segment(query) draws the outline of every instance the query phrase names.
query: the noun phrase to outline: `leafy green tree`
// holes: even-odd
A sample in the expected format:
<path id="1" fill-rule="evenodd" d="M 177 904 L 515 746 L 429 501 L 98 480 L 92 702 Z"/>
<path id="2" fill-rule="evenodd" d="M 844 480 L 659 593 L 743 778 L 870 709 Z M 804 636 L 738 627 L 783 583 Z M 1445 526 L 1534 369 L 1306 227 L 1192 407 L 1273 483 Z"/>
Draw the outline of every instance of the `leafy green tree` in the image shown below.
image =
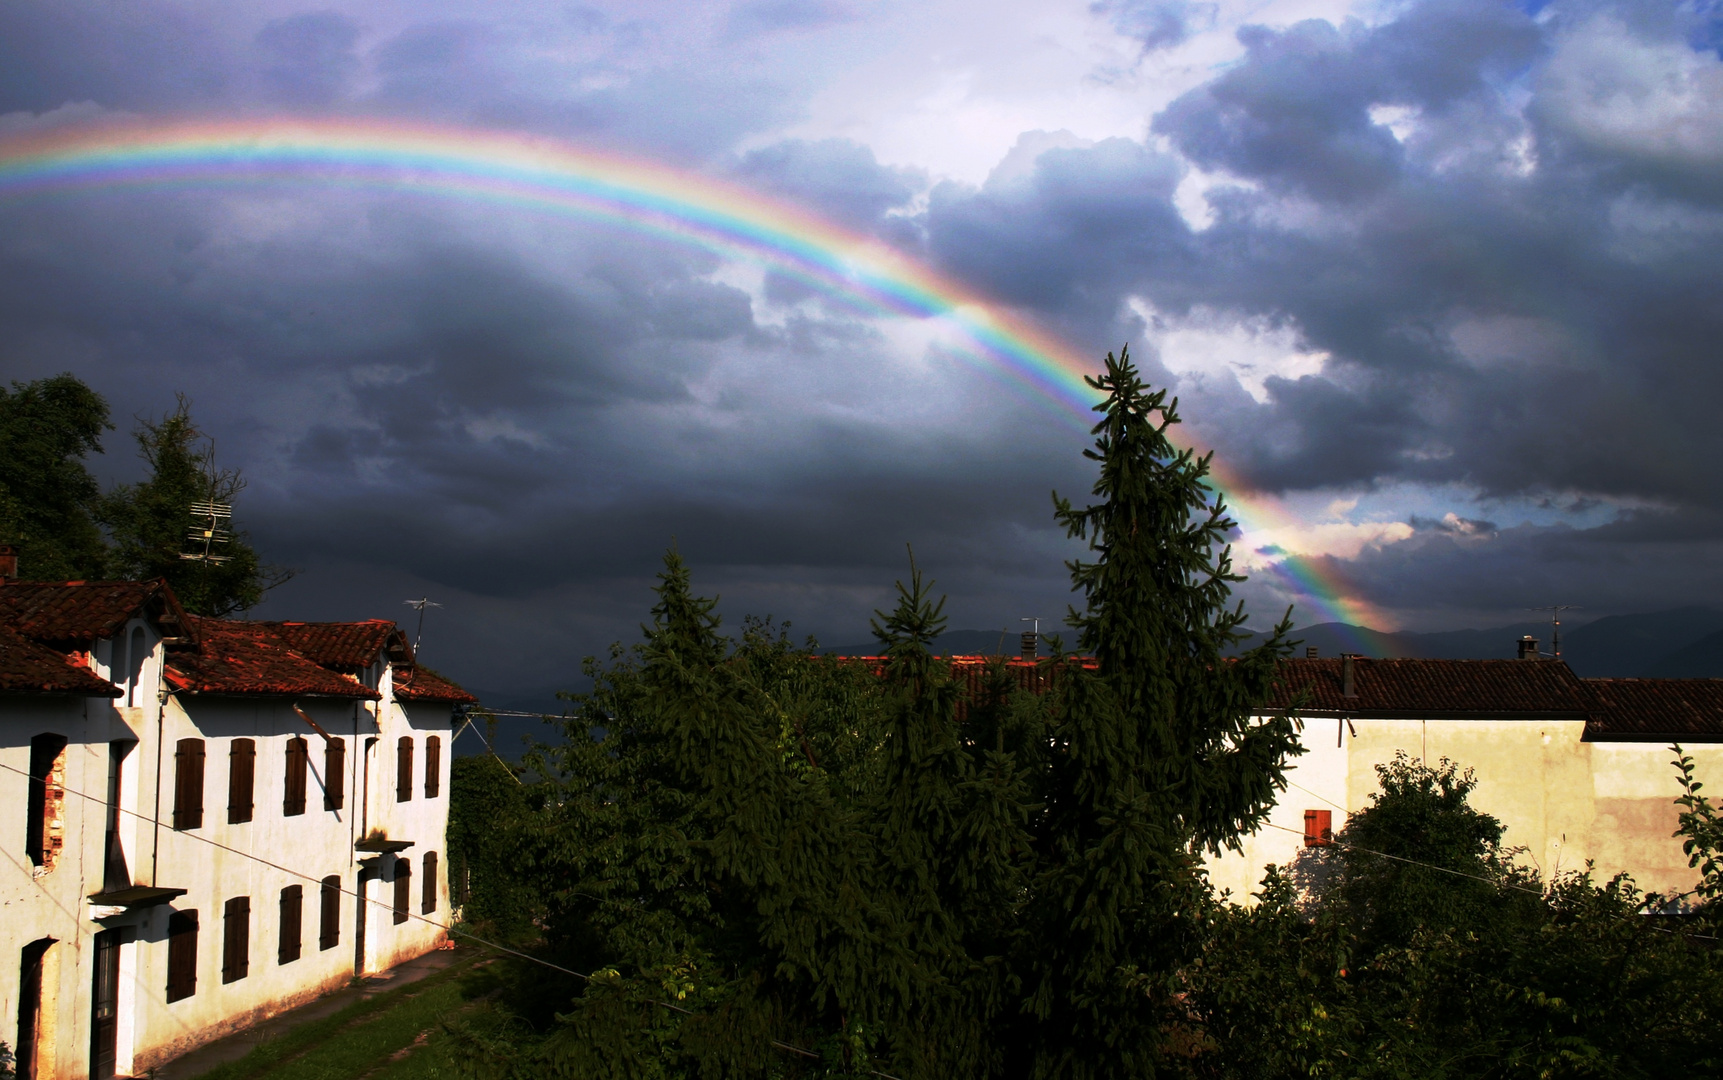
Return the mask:
<path id="1" fill-rule="evenodd" d="M 185 560 L 182 554 L 202 549 L 187 535 L 197 523 L 191 509 L 196 502 L 232 503 L 245 484 L 237 469 L 216 469 L 213 447 L 191 419 L 189 401 L 182 395 L 175 410 L 156 421 L 141 420 L 135 432 L 140 455 L 150 467 L 150 477 L 136 484 L 118 486 L 100 501 L 99 519 L 112 537 L 111 567 L 115 576 L 134 579 L 166 578 L 186 610 L 205 616 L 226 616 L 255 606 L 267 591 L 292 577 L 289 570 L 263 564 L 242 530 L 235 529 L 227 543 L 212 546 L 211 551 L 226 561 Z"/>
<path id="2" fill-rule="evenodd" d="M 101 452 L 100 434 L 110 428 L 108 407 L 100 395 L 69 373 L 0 388 L 0 542 L 18 546 L 22 575 L 38 580 L 99 579 L 105 576 L 106 548 L 95 517 L 100 490 L 84 463 L 85 454 Z"/>
<path id="3" fill-rule="evenodd" d="M 519 852 L 513 844 L 533 807 L 515 770 L 495 756 L 457 756 L 451 763 L 450 798 L 445 847 L 448 856 L 452 891 L 465 890 L 462 919 L 513 940 L 529 933 L 536 912 L 532 893 L 518 872 Z"/>

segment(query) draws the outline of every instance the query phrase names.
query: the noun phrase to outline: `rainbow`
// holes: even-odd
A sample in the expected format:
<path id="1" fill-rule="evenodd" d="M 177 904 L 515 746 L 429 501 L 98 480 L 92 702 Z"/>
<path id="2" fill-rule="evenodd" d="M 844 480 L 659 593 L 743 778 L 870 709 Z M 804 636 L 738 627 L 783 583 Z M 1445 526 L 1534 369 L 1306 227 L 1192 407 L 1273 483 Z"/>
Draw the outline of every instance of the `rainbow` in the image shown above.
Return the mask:
<path id="1" fill-rule="evenodd" d="M 1094 392 L 1082 380 L 1094 368 L 1036 326 L 879 241 L 725 181 L 607 152 L 597 152 L 538 137 L 358 119 L 245 119 L 62 127 L 0 138 L 0 198 L 11 200 L 106 188 L 291 180 L 328 185 L 389 188 L 605 222 L 770 268 L 862 312 L 941 320 L 953 328 L 959 354 L 1002 376 L 1022 391 L 1052 403 L 1060 414 L 1086 428 L 1093 420 Z M 1383 618 L 1319 562 L 1293 556 L 1270 564 L 1291 594 L 1332 621 L 1383 625 Z M 1247 538 L 1297 525 L 1272 498 L 1253 495 L 1230 474 L 1215 474 Z"/>

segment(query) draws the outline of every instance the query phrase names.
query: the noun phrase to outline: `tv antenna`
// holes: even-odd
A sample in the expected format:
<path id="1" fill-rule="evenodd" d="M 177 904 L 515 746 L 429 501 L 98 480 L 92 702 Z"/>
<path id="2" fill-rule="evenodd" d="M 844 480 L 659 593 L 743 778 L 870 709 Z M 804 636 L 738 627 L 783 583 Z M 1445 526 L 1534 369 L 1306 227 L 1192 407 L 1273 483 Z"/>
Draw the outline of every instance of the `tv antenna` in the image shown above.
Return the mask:
<path id="1" fill-rule="evenodd" d="M 1561 658 L 1560 641 L 1560 616 L 1562 611 L 1583 609 L 1581 605 L 1550 605 L 1548 606 L 1531 607 L 1526 610 L 1541 611 L 1547 611 L 1551 613 L 1552 630 L 1552 656 L 1557 659 Z"/>
<path id="2" fill-rule="evenodd" d="M 422 597 L 416 600 L 407 600 L 403 602 L 405 606 L 413 607 L 418 613 L 418 623 L 413 648 L 416 654 L 419 648 L 419 644 L 422 639 L 422 635 L 425 612 L 426 608 L 443 607 L 440 603 L 432 602 L 428 598 Z"/>
<path id="3" fill-rule="evenodd" d="M 180 553 L 180 559 L 208 564 L 220 564 L 229 561 L 231 557 L 213 553 L 215 546 L 229 543 L 233 536 L 231 528 L 232 505 L 210 499 L 190 503 L 189 511 L 194 525 L 188 530 L 187 539 L 196 544 L 201 544 L 201 550 Z"/>

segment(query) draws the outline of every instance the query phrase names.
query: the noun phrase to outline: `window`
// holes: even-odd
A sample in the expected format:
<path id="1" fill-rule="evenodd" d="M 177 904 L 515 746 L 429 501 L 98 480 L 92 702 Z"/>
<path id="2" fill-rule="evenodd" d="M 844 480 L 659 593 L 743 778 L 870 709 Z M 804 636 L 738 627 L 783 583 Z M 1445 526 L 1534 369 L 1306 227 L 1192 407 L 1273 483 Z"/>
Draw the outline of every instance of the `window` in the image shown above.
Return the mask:
<path id="1" fill-rule="evenodd" d="M 398 858 L 395 863 L 393 923 L 397 925 L 407 922 L 409 918 L 411 875 L 411 864 L 408 859 Z"/>
<path id="2" fill-rule="evenodd" d="M 203 739 L 180 739 L 176 745 L 173 820 L 172 826 L 176 831 L 201 828 L 203 811 L 204 763 L 205 753 Z"/>
<path id="3" fill-rule="evenodd" d="M 423 858 L 423 879 L 421 887 L 421 913 L 430 914 L 437 910 L 438 875 L 439 858 L 436 852 L 427 852 Z"/>
<path id="4" fill-rule="evenodd" d="M 1304 843 L 1306 847 L 1328 846 L 1333 845 L 1332 812 L 1327 810 L 1305 810 L 1304 815 Z"/>
<path id="5" fill-rule="evenodd" d="M 32 864 L 47 870 L 53 869 L 63 842 L 62 808 L 64 799 L 65 737 L 45 732 L 32 738 L 28 788 L 26 845 Z"/>
<path id="6" fill-rule="evenodd" d="M 339 945 L 340 907 L 341 892 L 339 876 L 333 875 L 322 879 L 320 891 L 320 929 L 319 946 L 320 950 L 327 950 Z"/>
<path id="7" fill-rule="evenodd" d="M 145 631 L 142 627 L 135 627 L 130 634 L 130 658 L 127 673 L 127 706 L 137 705 L 137 693 L 143 667 L 147 654 L 147 643 Z"/>
<path id="8" fill-rule="evenodd" d="M 197 963 L 198 915 L 197 911 L 180 911 L 171 913 L 168 923 L 168 978 L 165 998 L 170 1003 L 192 996 L 195 991 Z"/>
<path id="9" fill-rule="evenodd" d="M 400 737 L 397 746 L 397 802 L 410 801 L 412 797 L 413 781 L 413 762 L 414 752 L 412 737 Z"/>
<path id="10" fill-rule="evenodd" d="M 253 739 L 234 739 L 230 747 L 228 823 L 244 823 L 253 820 L 254 803 L 255 743 Z"/>
<path id="11" fill-rule="evenodd" d="M 296 884 L 282 889 L 280 896 L 280 931 L 278 947 L 278 963 L 284 965 L 300 959 L 301 952 L 303 893 L 302 886 Z"/>
<path id="12" fill-rule="evenodd" d="M 250 916 L 249 897 L 236 897 L 225 902 L 224 917 L 222 980 L 225 985 L 246 978 L 249 971 L 249 920 Z"/>
<path id="13" fill-rule="evenodd" d="M 294 737 L 288 741 L 287 746 L 283 811 L 285 816 L 296 816 L 305 813 L 308 762 L 308 743 L 303 737 Z"/>
<path id="14" fill-rule="evenodd" d="M 324 807 L 326 811 L 342 810 L 344 806 L 345 745 L 341 738 L 332 738 L 325 741 L 324 784 Z"/>
<path id="15" fill-rule="evenodd" d="M 435 735 L 427 738 L 426 749 L 424 794 L 427 799 L 437 798 L 440 792 L 440 738 Z"/>

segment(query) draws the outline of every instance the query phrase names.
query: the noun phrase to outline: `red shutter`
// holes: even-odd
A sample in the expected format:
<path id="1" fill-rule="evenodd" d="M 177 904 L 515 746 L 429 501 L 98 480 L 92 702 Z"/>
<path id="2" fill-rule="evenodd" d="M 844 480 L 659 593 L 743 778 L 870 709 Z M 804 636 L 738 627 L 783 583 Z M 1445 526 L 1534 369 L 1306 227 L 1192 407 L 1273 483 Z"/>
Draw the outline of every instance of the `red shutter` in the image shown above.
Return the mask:
<path id="1" fill-rule="evenodd" d="M 224 932 L 222 978 L 224 985 L 245 978 L 249 972 L 249 897 L 238 897 L 227 900 L 224 909 Z"/>
<path id="2" fill-rule="evenodd" d="M 201 829 L 203 812 L 204 765 L 205 752 L 203 740 L 190 738 L 177 741 L 175 756 L 175 799 L 173 813 L 173 828 L 177 830 Z"/>
<path id="3" fill-rule="evenodd" d="M 1306 847 L 1328 846 L 1333 843 L 1332 820 L 1332 812 L 1327 810 L 1305 810 L 1304 815 L 1304 843 Z"/>
<path id="4" fill-rule="evenodd" d="M 305 813 L 308 762 L 308 743 L 303 737 L 294 737 L 288 741 L 287 746 L 283 812 L 285 816 L 296 816 Z"/>
<path id="5" fill-rule="evenodd" d="M 324 807 L 326 811 L 342 810 L 344 806 L 345 756 L 345 744 L 341 738 L 333 738 L 325 742 L 324 785 Z"/>
<path id="6" fill-rule="evenodd" d="M 440 790 L 440 737 L 431 735 L 427 740 L 426 747 L 425 778 L 425 798 L 430 799 L 438 797 Z"/>
<path id="7" fill-rule="evenodd" d="M 234 739 L 230 747 L 230 759 L 228 823 L 250 822 L 253 818 L 254 802 L 255 744 L 252 739 Z"/>
<path id="8" fill-rule="evenodd" d="M 423 858 L 423 880 L 421 886 L 421 913 L 429 915 L 437 910 L 439 856 L 436 852 L 427 852 Z"/>
<path id="9" fill-rule="evenodd" d="M 398 740 L 397 751 L 397 802 L 410 801 L 412 797 L 413 781 L 413 738 L 404 736 Z"/>
<path id="10" fill-rule="evenodd" d="M 168 924 L 168 978 L 165 998 L 169 1003 L 191 997 L 195 993 L 197 962 L 198 913 L 194 910 L 171 913 Z"/>
<path id="11" fill-rule="evenodd" d="M 408 859 L 398 858 L 395 863 L 393 923 L 397 925 L 407 922 L 409 917 L 411 874 L 411 864 Z"/>
<path id="12" fill-rule="evenodd" d="M 323 879 L 321 883 L 320 897 L 321 903 L 319 949 L 326 950 L 335 947 L 339 942 L 340 910 L 341 889 L 339 876 L 332 875 Z"/>

